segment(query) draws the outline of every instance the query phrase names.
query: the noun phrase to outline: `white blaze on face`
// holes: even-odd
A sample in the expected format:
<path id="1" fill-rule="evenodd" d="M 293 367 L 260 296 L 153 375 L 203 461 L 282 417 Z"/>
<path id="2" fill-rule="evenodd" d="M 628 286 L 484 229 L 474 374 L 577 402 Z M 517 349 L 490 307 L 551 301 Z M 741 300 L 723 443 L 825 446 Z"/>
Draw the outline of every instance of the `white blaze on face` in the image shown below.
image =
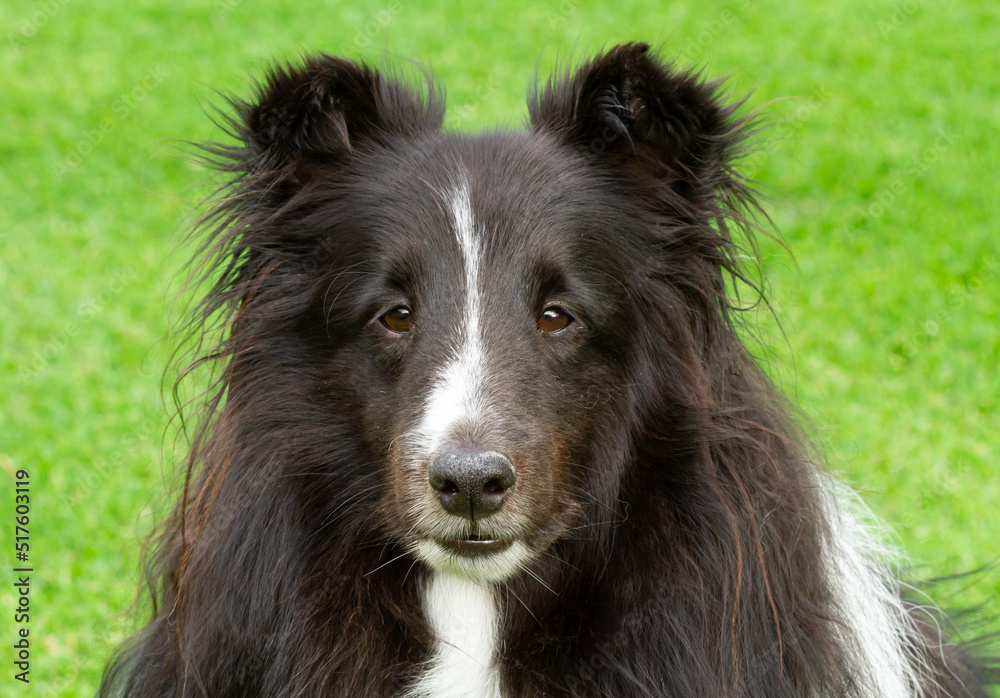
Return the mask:
<path id="1" fill-rule="evenodd" d="M 417 547 L 417 554 L 435 569 L 424 594 L 424 610 L 436 638 L 436 650 L 430 664 L 406 695 L 415 698 L 500 698 L 499 678 L 494 662 L 497 618 L 492 588 L 484 581 L 507 576 L 517 568 L 517 562 L 506 560 L 511 551 L 498 556 L 504 559 L 466 561 L 446 551 L 436 542 L 424 539 Z M 481 247 L 472 213 L 468 187 L 464 185 L 452 192 L 448 202 L 455 235 L 462 253 L 465 287 L 462 313 L 455 321 L 460 323 L 455 336 L 459 338 L 446 362 L 439 372 L 428 396 L 418 431 L 424 454 L 431 457 L 447 440 L 457 425 L 476 420 L 484 414 L 483 381 L 485 362 L 480 324 L 479 272 L 481 261 Z M 524 557 L 523 544 L 515 543 L 519 558 Z"/>
<path id="2" fill-rule="evenodd" d="M 428 456 L 437 450 L 457 424 L 474 420 L 481 416 L 485 410 L 482 397 L 485 362 L 480 325 L 480 301 L 478 284 L 481 253 L 480 239 L 473 219 L 468 187 L 464 184 L 452 192 L 448 201 L 454 232 L 462 252 L 465 284 L 465 292 L 463 313 L 456 321 L 461 323 L 456 334 L 460 339 L 448 361 L 441 369 L 427 400 L 423 417 L 417 430 Z"/>

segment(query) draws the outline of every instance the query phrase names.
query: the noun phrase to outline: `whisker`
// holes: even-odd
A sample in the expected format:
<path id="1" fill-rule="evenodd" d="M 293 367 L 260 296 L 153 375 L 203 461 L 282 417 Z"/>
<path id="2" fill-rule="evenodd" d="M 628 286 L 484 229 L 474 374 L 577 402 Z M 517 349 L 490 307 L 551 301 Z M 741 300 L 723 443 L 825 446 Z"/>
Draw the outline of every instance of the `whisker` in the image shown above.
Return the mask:
<path id="1" fill-rule="evenodd" d="M 527 567 L 523 567 L 522 570 L 536 581 L 543 587 L 555 596 L 559 596 L 558 592 L 554 590 L 547 584 L 537 575 L 529 569 Z"/>
<path id="2" fill-rule="evenodd" d="M 511 589 L 509 585 L 505 584 L 504 586 L 505 590 L 511 594 L 522 606 L 527 612 L 535 621 L 540 627 L 544 628 L 544 627 L 539 620 L 530 609 L 518 595 Z"/>
<path id="3" fill-rule="evenodd" d="M 274 480 L 288 478 L 312 476 L 331 476 L 336 474 L 331 471 L 308 471 L 304 472 L 299 472 L 283 474 L 276 474 L 269 476 L 268 480 Z M 375 475 L 381 474 L 386 468 L 384 467 L 352 477 L 357 481 L 363 480 Z M 354 467 L 361 468 L 366 468 L 375 465 L 381 464 L 382 460 L 375 460 L 358 464 Z"/>
<path id="4" fill-rule="evenodd" d="M 538 552 L 542 553 L 541 554 L 568 566 L 569 567 L 578 572 L 582 572 L 582 570 L 564 559 L 557 556 L 547 550 L 543 550 Z M 573 528 L 568 530 L 574 530 Z"/>
<path id="5" fill-rule="evenodd" d="M 362 575 L 366 577 L 368 576 L 397 560 L 401 558 L 406 556 L 409 552 L 405 552 L 401 554 L 380 565 L 374 569 Z"/>
<path id="6" fill-rule="evenodd" d="M 566 489 L 546 488 L 538 488 L 537 491 L 544 492 L 549 492 L 560 495 L 564 495 L 572 498 L 577 497 L 581 498 L 587 501 L 602 507 L 613 513 L 618 514 L 616 510 L 609 506 L 592 495 L 583 491 L 572 492 Z"/>
<path id="7" fill-rule="evenodd" d="M 401 583 L 401 586 L 405 586 L 405 583 L 410 573 L 415 565 L 417 564 L 418 560 L 415 558 L 407 570 Z"/>
<path id="8" fill-rule="evenodd" d="M 321 525 L 321 529 L 342 517 L 330 518 L 344 507 L 350 505 L 352 506 L 363 501 L 366 495 L 379 489 L 380 485 L 372 485 L 361 490 L 345 502 L 336 507 L 327 517 Z"/>

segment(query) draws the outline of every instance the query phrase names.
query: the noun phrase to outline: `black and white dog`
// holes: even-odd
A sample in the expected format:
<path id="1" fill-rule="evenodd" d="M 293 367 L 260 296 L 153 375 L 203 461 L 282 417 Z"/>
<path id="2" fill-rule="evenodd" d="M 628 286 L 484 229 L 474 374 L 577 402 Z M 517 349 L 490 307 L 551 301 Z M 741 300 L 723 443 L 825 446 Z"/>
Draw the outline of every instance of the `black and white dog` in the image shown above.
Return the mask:
<path id="1" fill-rule="evenodd" d="M 938 616 L 903 599 L 886 554 L 860 506 L 814 464 L 783 403 L 740 340 L 734 288 L 748 281 L 741 252 L 755 229 L 753 194 L 733 167 L 752 125 L 721 101 L 717 86 L 657 61 L 643 44 L 625 44 L 541 85 L 530 95 L 528 128 L 468 135 L 442 131 L 443 102 L 433 79 L 423 87 L 341 58 L 321 56 L 272 72 L 251 103 L 238 103 L 232 125 L 240 145 L 209 148 L 232 181 L 207 219 L 203 269 L 212 286 L 194 322 L 203 343 L 218 330 L 220 341 L 200 357 L 219 368 L 176 512 L 164 523 L 149 568 L 155 616 L 110 665 L 101 692 L 108 696 L 503 698 L 586 696 L 927 698 L 988 695 L 975 661 L 939 629 Z"/>

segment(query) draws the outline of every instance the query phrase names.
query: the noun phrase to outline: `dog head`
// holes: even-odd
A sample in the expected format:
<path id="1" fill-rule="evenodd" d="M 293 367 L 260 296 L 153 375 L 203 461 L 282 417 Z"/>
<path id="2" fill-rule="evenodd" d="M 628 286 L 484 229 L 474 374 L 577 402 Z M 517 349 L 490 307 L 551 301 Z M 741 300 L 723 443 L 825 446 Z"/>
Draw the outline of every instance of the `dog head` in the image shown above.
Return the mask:
<path id="1" fill-rule="evenodd" d="M 730 261 L 727 222 L 744 189 L 729 167 L 741 137 L 715 86 L 659 63 L 643 44 L 626 44 L 538 87 L 529 100 L 530 128 L 470 135 L 442 131 L 442 99 L 432 83 L 426 91 L 344 59 L 320 56 L 299 67 L 274 70 L 253 102 L 241 105 L 236 125 L 242 145 L 223 153 L 236 175 L 236 193 L 217 209 L 214 219 L 225 232 L 217 247 L 228 260 L 220 286 L 237 307 L 230 335 L 229 399 L 234 408 L 273 396 L 276 421 L 293 419 L 282 445 L 372 503 L 374 527 L 434 568 L 485 580 L 506 580 L 559 540 L 615 517 L 633 431 L 641 428 L 643 410 L 674 373 L 698 363 L 724 292 L 723 271 Z"/>

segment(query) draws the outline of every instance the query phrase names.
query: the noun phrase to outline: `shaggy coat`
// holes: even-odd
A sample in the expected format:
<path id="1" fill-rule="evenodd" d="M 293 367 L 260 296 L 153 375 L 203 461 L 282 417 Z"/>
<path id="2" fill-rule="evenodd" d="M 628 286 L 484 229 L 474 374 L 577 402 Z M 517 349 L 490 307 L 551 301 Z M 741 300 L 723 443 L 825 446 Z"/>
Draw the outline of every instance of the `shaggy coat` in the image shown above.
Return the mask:
<path id="1" fill-rule="evenodd" d="M 642 44 L 625 44 L 532 89 L 527 129 L 467 135 L 442 130 L 443 98 L 432 78 L 423 86 L 345 59 L 322 55 L 271 72 L 251 102 L 237 102 L 231 125 L 238 144 L 208 148 L 230 180 L 207 218 L 201 268 L 208 291 L 194 319 L 203 362 L 217 368 L 176 510 L 162 525 L 148 572 L 156 610 L 150 623 L 125 645 L 106 673 L 101 696 L 168 697 L 520 698 L 582 696 L 929 698 L 987 695 L 973 662 L 938 630 L 938 618 L 902 600 L 885 553 L 853 498 L 814 464 L 783 403 L 740 339 L 738 288 L 754 288 L 744 261 L 752 250 L 756 203 L 734 165 L 753 126 L 712 84 L 660 62 Z M 464 476 L 496 466 L 467 493 Z"/>

